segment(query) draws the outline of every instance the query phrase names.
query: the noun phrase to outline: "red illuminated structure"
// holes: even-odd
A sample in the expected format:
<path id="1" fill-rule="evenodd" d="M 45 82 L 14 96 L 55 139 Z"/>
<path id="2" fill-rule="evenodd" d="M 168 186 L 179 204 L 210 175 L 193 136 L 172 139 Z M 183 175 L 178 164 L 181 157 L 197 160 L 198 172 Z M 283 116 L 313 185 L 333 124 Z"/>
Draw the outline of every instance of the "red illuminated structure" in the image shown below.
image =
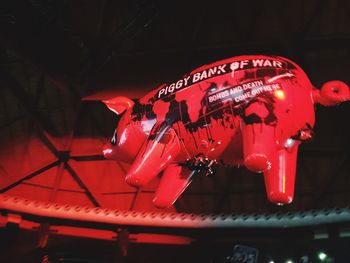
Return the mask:
<path id="1" fill-rule="evenodd" d="M 320 91 L 315 88 L 301 68 L 290 60 L 281 57 L 257 55 L 235 57 L 201 67 L 175 82 L 162 85 L 135 102 L 122 96 L 103 101 L 110 109 L 121 117 L 110 144 L 105 146 L 103 153 L 106 158 L 126 161 L 132 164 L 125 181 L 134 187 L 142 187 L 162 172 L 162 178 L 153 201 L 158 208 L 166 208 L 173 204 L 195 176 L 213 174 L 217 165 L 243 165 L 253 172 L 259 172 L 264 174 L 267 196 L 270 201 L 277 204 L 287 204 L 293 201 L 297 153 L 300 142 L 310 139 L 315 121 L 314 104 L 318 103 L 325 106 L 334 105 L 350 99 L 349 87 L 341 81 L 331 81 L 324 84 Z"/>

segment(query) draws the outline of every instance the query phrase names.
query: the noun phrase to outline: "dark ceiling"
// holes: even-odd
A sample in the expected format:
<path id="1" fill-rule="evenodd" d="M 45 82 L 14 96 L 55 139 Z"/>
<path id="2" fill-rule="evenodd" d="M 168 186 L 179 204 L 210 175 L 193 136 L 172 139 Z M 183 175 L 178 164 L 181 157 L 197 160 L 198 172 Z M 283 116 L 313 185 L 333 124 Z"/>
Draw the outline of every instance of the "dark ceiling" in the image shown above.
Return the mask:
<path id="1" fill-rule="evenodd" d="M 1 137 L 0 162 L 0 192 L 45 201 L 100 206 L 122 209 L 153 210 L 151 201 L 157 182 L 152 182 L 146 189 L 136 190 L 124 184 L 124 175 L 128 165 L 104 160 L 101 155 L 102 145 L 111 138 L 117 119 L 97 100 L 109 96 L 125 94 L 135 98 L 165 82 L 169 82 L 194 68 L 213 61 L 241 54 L 274 54 L 287 57 L 298 63 L 307 73 L 317 88 L 328 80 L 337 79 L 350 83 L 350 2 L 345 0 L 283 1 L 116 1 L 112 0 L 82 1 L 9 0 L 1 2 L 0 17 L 0 72 L 1 90 L 0 133 Z M 302 146 L 299 156 L 295 202 L 287 207 L 275 207 L 266 201 L 263 179 L 260 175 L 250 173 L 243 168 L 222 169 L 215 178 L 198 178 L 177 202 L 174 210 L 181 212 L 208 213 L 231 213 L 277 211 L 289 211 L 350 205 L 350 153 L 349 103 L 332 108 L 318 107 L 314 141 Z"/>
<path id="2" fill-rule="evenodd" d="M 112 0 L 4 0 L 0 7 L 0 193 L 21 198 L 17 199 L 0 195 L 0 261 L 15 262 L 224 262 L 227 255 L 231 255 L 233 243 L 244 242 L 260 248 L 260 260 L 267 260 L 271 254 L 281 255 L 280 261 L 294 249 L 294 254 L 300 256 L 307 252 L 313 253 L 323 246 L 336 256 L 336 262 L 349 262 L 349 239 L 340 235 L 349 236 L 349 224 L 332 225 L 329 220 L 341 219 L 344 213 L 335 207 L 350 206 L 350 102 L 334 107 L 317 107 L 314 140 L 302 145 L 298 157 L 295 201 L 291 205 L 282 207 L 267 202 L 262 175 L 250 173 L 244 168 L 221 168 L 216 176 L 196 178 L 169 212 L 183 212 L 197 214 L 220 214 L 209 217 L 214 221 L 252 222 L 270 222 L 281 219 L 288 223 L 314 219 L 321 224 L 310 228 L 258 230 L 240 227 L 228 230 L 214 228 L 208 231 L 166 228 L 172 236 L 148 236 L 149 228 L 108 225 L 86 223 L 82 226 L 73 219 L 58 221 L 53 217 L 31 216 L 31 211 L 69 209 L 79 214 L 84 206 L 105 208 L 115 212 L 114 216 L 146 215 L 159 220 L 165 215 L 152 206 L 152 199 L 159 177 L 143 189 L 134 189 L 123 182 L 129 164 L 105 160 L 101 154 L 102 146 L 110 140 L 118 119 L 98 100 L 122 94 L 136 99 L 162 83 L 169 82 L 204 64 L 241 54 L 274 54 L 287 57 L 296 62 L 304 69 L 316 87 L 331 79 L 339 79 L 350 85 L 350 0 L 243 1 L 227 0 L 208 1 Z M 328 218 L 328 225 L 322 224 L 322 218 L 315 212 L 302 213 L 297 211 L 332 208 L 332 218 L 325 209 L 322 215 Z M 205 217 L 173 213 L 171 218 L 200 221 Z M 8 204 L 15 206 L 20 202 L 23 210 L 31 207 L 29 214 L 4 207 Z M 143 242 L 168 243 L 174 244 L 160 246 L 137 244 Z M 101 209 L 84 208 L 94 217 Z M 130 242 L 129 257 L 125 257 L 125 243 Z M 176 243 L 189 245 L 179 247 Z"/>

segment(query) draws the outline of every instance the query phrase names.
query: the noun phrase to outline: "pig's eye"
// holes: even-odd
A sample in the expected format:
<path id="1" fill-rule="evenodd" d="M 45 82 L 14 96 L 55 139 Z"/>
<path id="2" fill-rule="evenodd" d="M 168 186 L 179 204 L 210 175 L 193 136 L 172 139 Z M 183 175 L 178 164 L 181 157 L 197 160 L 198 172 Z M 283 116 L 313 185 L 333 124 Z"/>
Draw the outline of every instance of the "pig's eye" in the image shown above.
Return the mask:
<path id="1" fill-rule="evenodd" d="M 117 130 L 115 129 L 113 136 L 111 140 L 111 144 L 114 145 L 116 145 L 117 142 L 116 137 Z"/>

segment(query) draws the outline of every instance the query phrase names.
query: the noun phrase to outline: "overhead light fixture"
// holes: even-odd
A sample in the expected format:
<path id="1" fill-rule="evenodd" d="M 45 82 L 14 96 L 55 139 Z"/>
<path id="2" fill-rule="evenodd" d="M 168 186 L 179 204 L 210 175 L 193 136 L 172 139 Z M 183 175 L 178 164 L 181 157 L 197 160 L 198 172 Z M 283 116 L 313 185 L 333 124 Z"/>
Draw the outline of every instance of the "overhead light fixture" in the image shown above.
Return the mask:
<path id="1" fill-rule="evenodd" d="M 324 239 L 328 239 L 329 237 L 329 235 L 327 229 L 317 229 L 319 230 L 315 230 L 314 233 L 314 238 L 315 240 Z"/>
<path id="2" fill-rule="evenodd" d="M 326 253 L 321 251 L 321 252 L 318 253 L 318 259 L 322 260 L 320 261 L 325 261 L 327 258 L 327 254 Z"/>

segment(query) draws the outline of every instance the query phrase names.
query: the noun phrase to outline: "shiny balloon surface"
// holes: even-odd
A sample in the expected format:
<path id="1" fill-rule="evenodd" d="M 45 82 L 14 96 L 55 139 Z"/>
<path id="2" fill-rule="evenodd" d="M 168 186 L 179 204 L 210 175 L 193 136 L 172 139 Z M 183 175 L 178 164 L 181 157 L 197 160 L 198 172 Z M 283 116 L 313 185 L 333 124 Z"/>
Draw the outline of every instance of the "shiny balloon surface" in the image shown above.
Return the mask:
<path id="1" fill-rule="evenodd" d="M 103 102 L 114 112 L 122 115 L 110 144 L 105 146 L 103 153 L 106 158 L 126 161 L 132 164 L 125 181 L 132 186 L 141 187 L 158 175 L 162 173 L 161 181 L 153 201 L 156 206 L 162 208 L 171 206 L 186 188 L 196 175 L 210 175 L 215 173 L 215 167 L 222 164 L 231 165 L 244 165 L 251 171 L 263 173 L 265 181 L 267 196 L 270 201 L 277 204 L 287 204 L 293 201 L 298 146 L 301 142 L 311 138 L 315 121 L 314 104 L 334 105 L 349 99 L 349 89 L 346 84 L 340 81 L 332 81 L 325 84 L 321 90 L 315 89 L 302 69 L 290 60 L 278 56 L 251 55 L 231 58 L 200 67 L 177 81 L 163 85 L 136 101 L 123 97 L 112 98 Z"/>

